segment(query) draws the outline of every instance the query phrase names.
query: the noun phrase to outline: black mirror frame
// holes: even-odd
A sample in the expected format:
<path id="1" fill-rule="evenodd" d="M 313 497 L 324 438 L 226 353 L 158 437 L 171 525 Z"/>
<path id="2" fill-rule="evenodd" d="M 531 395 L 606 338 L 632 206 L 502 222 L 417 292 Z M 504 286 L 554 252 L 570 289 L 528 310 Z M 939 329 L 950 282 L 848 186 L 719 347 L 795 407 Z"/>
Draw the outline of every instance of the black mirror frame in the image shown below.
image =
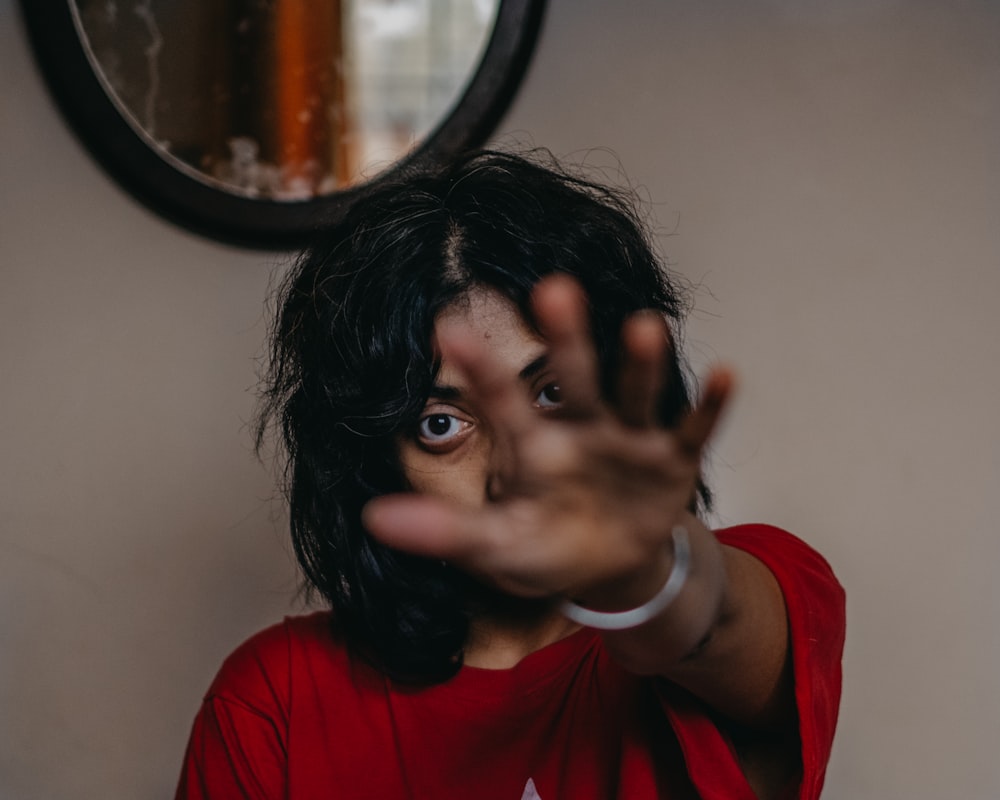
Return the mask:
<path id="1" fill-rule="evenodd" d="M 362 191 L 402 167 L 430 160 L 443 160 L 485 142 L 508 107 L 527 68 L 541 26 L 546 0 L 501 0 L 495 28 L 477 72 L 451 114 L 429 136 L 425 143 L 373 181 L 305 201 L 280 201 L 242 197 L 212 187 L 180 171 L 151 148 L 121 115 L 95 74 L 77 34 L 68 0 L 21 0 L 21 10 L 39 67 L 67 123 L 98 162 L 135 198 L 164 217 L 188 229 L 223 242 L 265 249 L 296 249 L 306 241 L 319 220 L 331 219 Z"/>

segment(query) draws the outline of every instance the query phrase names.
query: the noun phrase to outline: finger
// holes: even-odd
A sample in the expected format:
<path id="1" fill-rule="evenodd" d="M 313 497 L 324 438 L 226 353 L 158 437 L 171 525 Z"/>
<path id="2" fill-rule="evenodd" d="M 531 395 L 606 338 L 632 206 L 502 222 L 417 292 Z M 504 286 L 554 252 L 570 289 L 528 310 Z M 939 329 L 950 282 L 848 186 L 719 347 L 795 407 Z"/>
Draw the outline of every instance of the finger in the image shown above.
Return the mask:
<path id="1" fill-rule="evenodd" d="M 532 293 L 533 306 L 538 324 L 550 347 L 549 360 L 558 379 L 563 399 L 563 410 L 570 416 L 593 416 L 601 409 L 601 397 L 597 359 L 589 329 L 586 296 L 577 282 L 565 275 L 555 275 L 542 279 Z"/>
<path id="2" fill-rule="evenodd" d="M 685 417 L 675 434 L 682 452 L 693 458 L 697 458 L 716 427 L 735 389 L 735 376 L 732 371 L 724 367 L 717 367 L 710 372 L 703 383 L 702 395 L 694 409 Z"/>
<path id="3" fill-rule="evenodd" d="M 476 541 L 466 533 L 469 527 L 462 518 L 463 512 L 439 498 L 416 494 L 395 494 L 378 497 L 367 503 L 362 512 L 362 521 L 366 529 L 376 538 L 388 546 L 416 554 L 451 560 L 468 558 L 477 551 Z"/>
<path id="4" fill-rule="evenodd" d="M 448 360 L 466 377 L 470 397 L 483 415 L 493 426 L 515 436 L 524 436 L 531 430 L 536 420 L 531 405 L 517 376 L 508 375 L 491 352 L 486 348 L 460 324 L 441 324 L 436 339 L 443 358 Z"/>
<path id="5" fill-rule="evenodd" d="M 510 520 L 490 509 L 476 510 L 463 509 L 450 503 L 445 499 L 415 494 L 395 494 L 372 499 L 363 509 L 362 520 L 369 533 L 388 546 L 417 555 L 444 560 L 490 583 L 502 583 L 515 592 L 526 596 L 545 593 L 541 588 L 516 577 L 523 569 L 524 554 L 509 545 Z"/>
<path id="6" fill-rule="evenodd" d="M 664 320 L 653 312 L 641 312 L 628 318 L 622 328 L 622 363 L 617 382 L 617 409 L 619 416 L 624 423 L 635 427 L 650 427 L 656 424 L 658 403 L 664 380 L 664 364 L 668 345 L 668 331 Z"/>

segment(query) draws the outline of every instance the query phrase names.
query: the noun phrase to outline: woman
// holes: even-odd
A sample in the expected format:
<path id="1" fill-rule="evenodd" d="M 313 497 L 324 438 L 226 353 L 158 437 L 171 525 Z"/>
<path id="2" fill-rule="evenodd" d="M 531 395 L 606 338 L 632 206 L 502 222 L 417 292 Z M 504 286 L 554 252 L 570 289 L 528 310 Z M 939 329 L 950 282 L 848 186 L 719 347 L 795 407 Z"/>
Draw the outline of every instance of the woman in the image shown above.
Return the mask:
<path id="1" fill-rule="evenodd" d="M 732 392 L 733 378 L 724 368 L 709 373 L 699 402 L 691 404 L 677 347 L 684 298 L 659 264 L 628 198 L 536 160 L 486 151 L 434 171 L 414 172 L 371 192 L 318 238 L 282 286 L 258 436 L 276 424 L 288 454 L 286 480 L 294 547 L 309 586 L 322 596 L 330 610 L 291 619 L 252 638 L 225 662 L 197 715 L 178 791 L 179 798 L 557 798 L 818 797 L 838 712 L 844 595 L 822 558 L 788 533 L 758 524 L 711 532 L 697 516 L 711 498 L 700 477 L 701 454 Z"/>

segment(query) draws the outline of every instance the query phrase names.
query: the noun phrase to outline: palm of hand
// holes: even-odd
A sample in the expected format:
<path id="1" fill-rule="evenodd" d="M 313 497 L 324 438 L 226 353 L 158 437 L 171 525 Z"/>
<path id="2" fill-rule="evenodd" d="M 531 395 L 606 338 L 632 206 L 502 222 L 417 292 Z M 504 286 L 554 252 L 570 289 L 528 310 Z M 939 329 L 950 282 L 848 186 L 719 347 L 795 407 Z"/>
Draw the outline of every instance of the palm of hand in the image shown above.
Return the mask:
<path id="1" fill-rule="evenodd" d="M 674 436 L 666 431 L 629 428 L 608 412 L 593 420 L 540 420 L 515 443 L 515 467 L 501 498 L 474 513 L 468 523 L 481 531 L 470 562 L 474 571 L 483 573 L 502 589 L 523 596 L 557 593 L 574 596 L 642 567 L 663 548 L 675 520 L 689 505 L 698 478 L 698 459 L 679 454 Z"/>

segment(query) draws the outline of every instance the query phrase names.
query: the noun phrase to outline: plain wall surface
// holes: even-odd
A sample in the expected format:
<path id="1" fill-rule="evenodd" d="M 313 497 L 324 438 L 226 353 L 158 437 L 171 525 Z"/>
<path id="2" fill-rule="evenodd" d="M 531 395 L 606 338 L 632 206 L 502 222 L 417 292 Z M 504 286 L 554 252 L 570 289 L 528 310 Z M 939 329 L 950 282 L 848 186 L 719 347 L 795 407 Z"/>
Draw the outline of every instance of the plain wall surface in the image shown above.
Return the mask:
<path id="1" fill-rule="evenodd" d="M 739 398 L 714 449 L 711 476 L 720 502 L 715 522 L 768 521 L 796 532 L 828 556 L 848 591 L 849 624 L 841 721 L 824 797 L 834 800 L 986 800 L 1000 796 L 1000 634 L 1000 536 L 1000 376 L 997 369 L 1000 285 L 1000 4 L 967 0 L 708 0 L 697 4 L 668 0 L 552 0 L 532 68 L 501 128 L 500 141 L 532 141 L 562 155 L 616 169 L 608 147 L 654 206 L 662 249 L 697 289 L 685 343 L 696 367 L 724 358 L 742 374 Z M 173 790 L 190 723 L 204 691 L 225 654 L 253 631 L 302 608 L 270 470 L 254 461 L 248 432 L 268 281 L 288 257 L 218 245 L 165 223 L 122 192 L 89 157 L 62 122 L 33 64 L 14 0 L 0 0 L 0 797 L 15 800 L 169 797 Z"/>

